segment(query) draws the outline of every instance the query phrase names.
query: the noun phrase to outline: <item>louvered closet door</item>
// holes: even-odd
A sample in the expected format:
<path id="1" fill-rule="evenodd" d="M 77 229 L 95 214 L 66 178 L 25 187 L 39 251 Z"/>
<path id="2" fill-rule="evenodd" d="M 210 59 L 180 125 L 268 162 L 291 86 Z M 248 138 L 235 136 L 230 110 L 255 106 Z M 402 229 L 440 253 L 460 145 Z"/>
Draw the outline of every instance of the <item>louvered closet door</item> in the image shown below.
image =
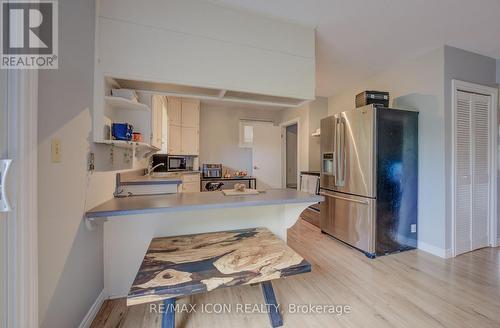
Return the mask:
<path id="1" fill-rule="evenodd" d="M 490 161 L 489 128 L 490 96 L 472 94 L 472 130 L 473 134 L 472 171 L 472 245 L 472 249 L 476 249 L 488 246 L 488 223 L 490 202 L 489 197 L 489 181 Z"/>
<path id="2" fill-rule="evenodd" d="M 461 92 L 457 92 L 456 100 L 455 143 L 455 238 L 455 251 L 456 255 L 471 251 L 471 224 L 472 220 L 471 197 L 472 191 L 471 166 L 471 120 L 472 94 Z"/>
<path id="3" fill-rule="evenodd" d="M 458 91 L 457 96 L 455 130 L 455 247 L 456 255 L 479 248 L 488 246 L 489 188 L 489 164 L 490 160 L 489 129 L 490 97 L 486 96 Z"/>

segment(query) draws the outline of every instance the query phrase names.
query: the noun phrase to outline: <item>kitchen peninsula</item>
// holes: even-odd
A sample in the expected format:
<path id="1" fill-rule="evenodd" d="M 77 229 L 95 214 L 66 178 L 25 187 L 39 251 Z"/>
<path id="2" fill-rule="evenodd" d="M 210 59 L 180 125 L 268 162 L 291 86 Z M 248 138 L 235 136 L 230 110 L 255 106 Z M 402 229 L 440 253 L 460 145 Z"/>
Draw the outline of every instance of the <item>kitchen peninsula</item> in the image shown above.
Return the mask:
<path id="1" fill-rule="evenodd" d="M 322 201 L 323 197 L 289 189 L 266 190 L 258 195 L 232 196 L 224 196 L 222 192 L 185 193 L 162 195 L 137 196 L 112 199 L 86 212 L 86 220 L 93 222 L 104 222 L 104 281 L 106 293 L 113 298 L 126 296 L 132 283 L 138 268 L 152 238 L 159 237 L 260 227 L 266 227 L 286 242 L 286 230 L 294 225 L 302 211 L 310 205 Z"/>

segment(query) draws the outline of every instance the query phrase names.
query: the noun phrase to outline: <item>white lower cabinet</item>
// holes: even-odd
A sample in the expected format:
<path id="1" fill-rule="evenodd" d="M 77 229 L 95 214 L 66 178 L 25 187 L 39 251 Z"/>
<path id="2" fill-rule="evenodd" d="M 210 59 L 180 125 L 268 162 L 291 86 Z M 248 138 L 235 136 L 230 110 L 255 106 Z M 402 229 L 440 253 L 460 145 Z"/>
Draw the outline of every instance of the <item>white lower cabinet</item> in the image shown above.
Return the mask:
<path id="1" fill-rule="evenodd" d="M 174 97 L 168 97 L 167 110 L 168 119 L 166 120 L 168 123 L 168 142 L 167 153 L 174 155 L 186 155 L 199 156 L 199 132 L 200 100 Z"/>
<path id="2" fill-rule="evenodd" d="M 194 173 L 192 174 L 184 174 L 182 177 L 182 184 L 180 187 L 180 192 L 186 193 L 193 192 L 200 192 L 200 174 L 198 173 Z"/>
<path id="3" fill-rule="evenodd" d="M 200 184 L 198 183 L 183 183 L 181 188 L 181 192 L 186 193 L 196 192 L 200 192 Z"/>

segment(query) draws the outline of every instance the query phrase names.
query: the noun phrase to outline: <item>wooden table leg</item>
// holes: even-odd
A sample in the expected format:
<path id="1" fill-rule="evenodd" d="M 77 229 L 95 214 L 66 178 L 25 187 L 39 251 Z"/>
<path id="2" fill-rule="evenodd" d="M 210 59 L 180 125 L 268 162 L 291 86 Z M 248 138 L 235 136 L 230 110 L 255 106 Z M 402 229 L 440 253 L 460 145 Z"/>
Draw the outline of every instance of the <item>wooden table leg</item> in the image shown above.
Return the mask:
<path id="1" fill-rule="evenodd" d="M 161 328 L 174 328 L 175 326 L 175 306 L 176 302 L 175 298 L 172 298 L 164 300 L 164 312 L 162 317 L 162 321 Z"/>
<path id="2" fill-rule="evenodd" d="M 281 314 L 279 310 L 274 291 L 272 285 L 271 281 L 266 281 L 261 283 L 263 293 L 266 305 L 268 306 L 268 311 L 269 319 L 273 328 L 282 326 L 283 322 Z"/>

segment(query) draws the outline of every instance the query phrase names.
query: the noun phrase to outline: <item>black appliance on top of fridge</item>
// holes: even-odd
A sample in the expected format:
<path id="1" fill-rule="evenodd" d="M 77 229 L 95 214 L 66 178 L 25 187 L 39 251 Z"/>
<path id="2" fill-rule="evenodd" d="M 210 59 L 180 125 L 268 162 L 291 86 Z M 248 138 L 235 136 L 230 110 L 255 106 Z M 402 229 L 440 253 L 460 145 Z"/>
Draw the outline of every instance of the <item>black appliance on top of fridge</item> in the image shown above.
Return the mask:
<path id="1" fill-rule="evenodd" d="M 320 226 L 322 231 L 362 251 L 369 257 L 373 257 L 416 248 L 417 244 L 418 165 L 418 112 L 394 109 L 370 105 L 327 117 L 321 121 L 321 161 L 320 192 L 326 199 L 321 203 Z"/>

